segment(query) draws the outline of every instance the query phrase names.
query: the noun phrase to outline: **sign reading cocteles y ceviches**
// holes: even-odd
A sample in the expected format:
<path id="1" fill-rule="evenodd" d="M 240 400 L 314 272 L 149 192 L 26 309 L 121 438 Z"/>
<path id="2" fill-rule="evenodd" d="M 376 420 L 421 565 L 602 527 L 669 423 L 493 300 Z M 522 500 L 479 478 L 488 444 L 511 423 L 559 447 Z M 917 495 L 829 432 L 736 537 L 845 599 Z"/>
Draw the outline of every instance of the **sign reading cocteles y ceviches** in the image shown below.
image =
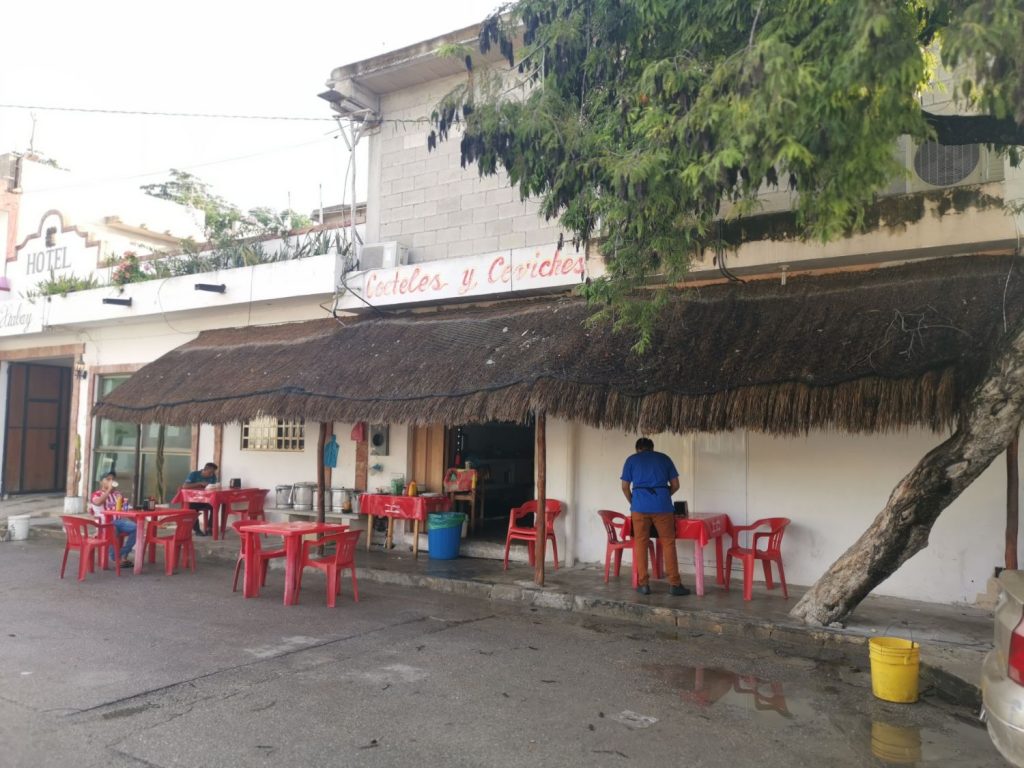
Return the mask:
<path id="1" fill-rule="evenodd" d="M 348 290 L 339 299 L 339 308 L 356 309 L 367 307 L 357 296 L 374 306 L 431 302 L 563 288 L 579 284 L 585 279 L 585 254 L 569 245 L 562 248 L 553 245 L 514 249 L 478 256 L 432 261 L 389 268 L 372 270 L 349 276 L 345 281 Z"/>

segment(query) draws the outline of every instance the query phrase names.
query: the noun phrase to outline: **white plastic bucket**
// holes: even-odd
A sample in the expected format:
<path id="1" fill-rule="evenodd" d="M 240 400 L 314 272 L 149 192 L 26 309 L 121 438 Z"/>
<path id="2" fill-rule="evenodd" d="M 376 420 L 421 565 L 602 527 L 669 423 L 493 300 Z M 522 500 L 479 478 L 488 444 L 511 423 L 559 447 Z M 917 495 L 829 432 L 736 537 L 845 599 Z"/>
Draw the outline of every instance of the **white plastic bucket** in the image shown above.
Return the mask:
<path id="1" fill-rule="evenodd" d="M 10 532 L 10 536 L 12 540 L 27 540 L 29 536 L 29 528 L 31 515 L 27 514 L 17 515 L 8 517 L 8 525 Z"/>

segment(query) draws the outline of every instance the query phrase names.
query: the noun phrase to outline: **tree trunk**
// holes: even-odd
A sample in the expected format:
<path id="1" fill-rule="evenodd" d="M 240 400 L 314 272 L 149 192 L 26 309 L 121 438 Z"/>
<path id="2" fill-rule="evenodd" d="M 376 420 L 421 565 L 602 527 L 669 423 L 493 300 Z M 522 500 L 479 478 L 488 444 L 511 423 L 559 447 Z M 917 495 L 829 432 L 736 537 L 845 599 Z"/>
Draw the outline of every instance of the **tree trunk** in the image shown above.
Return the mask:
<path id="1" fill-rule="evenodd" d="M 886 505 L 867 530 L 827 571 L 793 608 L 791 615 L 813 625 L 826 625 L 842 620 L 877 586 L 892 574 L 907 560 L 927 545 L 930 531 L 941 511 L 956 499 L 1007 447 L 1018 432 L 1024 410 L 1024 320 L 1023 316 L 1009 332 L 985 377 L 966 400 L 956 431 L 945 441 L 928 453 L 894 489 Z"/>
<path id="2" fill-rule="evenodd" d="M 1007 486 L 1004 568 L 1015 571 L 1018 567 L 1018 542 L 1019 504 L 1019 475 L 1018 464 L 1019 434 L 1015 434 L 1006 450 L 1006 464 Z"/>

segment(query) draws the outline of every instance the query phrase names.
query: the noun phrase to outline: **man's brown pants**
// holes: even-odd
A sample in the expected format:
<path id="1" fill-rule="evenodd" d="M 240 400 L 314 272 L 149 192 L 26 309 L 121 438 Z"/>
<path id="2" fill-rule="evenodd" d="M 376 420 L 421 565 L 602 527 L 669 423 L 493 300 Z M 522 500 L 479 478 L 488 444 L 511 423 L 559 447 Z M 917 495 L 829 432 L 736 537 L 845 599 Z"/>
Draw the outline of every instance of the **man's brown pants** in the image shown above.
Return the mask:
<path id="1" fill-rule="evenodd" d="M 648 543 L 650 539 L 650 528 L 653 524 L 658 534 L 658 545 L 661 549 L 662 558 L 666 568 L 668 580 L 671 585 L 681 585 L 675 542 L 675 518 L 673 513 L 662 513 L 650 514 L 631 512 L 633 536 L 633 556 L 638 578 L 638 586 L 647 585 L 649 580 L 648 569 Z"/>

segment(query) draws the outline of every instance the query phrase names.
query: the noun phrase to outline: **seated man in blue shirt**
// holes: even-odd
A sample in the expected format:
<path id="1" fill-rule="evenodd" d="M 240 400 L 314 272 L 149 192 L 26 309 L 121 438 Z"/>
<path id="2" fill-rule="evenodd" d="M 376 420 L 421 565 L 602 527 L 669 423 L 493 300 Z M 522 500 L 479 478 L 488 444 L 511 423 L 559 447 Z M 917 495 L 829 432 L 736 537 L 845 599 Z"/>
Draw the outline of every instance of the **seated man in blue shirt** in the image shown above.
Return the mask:
<path id="1" fill-rule="evenodd" d="M 646 595 L 650 594 L 647 554 L 651 524 L 656 528 L 670 584 L 670 594 L 680 596 L 689 594 L 689 590 L 681 584 L 676 553 L 674 508 L 671 497 L 679 488 L 678 473 L 671 459 L 665 454 L 654 451 L 654 442 L 648 438 L 642 437 L 635 443 L 636 453 L 627 458 L 620 478 L 623 493 L 630 505 L 633 535 L 633 555 L 638 577 L 637 592 Z"/>
<path id="2" fill-rule="evenodd" d="M 181 487 L 185 489 L 204 489 L 208 485 L 218 483 L 217 475 L 218 465 L 212 462 L 207 462 L 203 468 L 190 472 Z M 195 521 L 194 532 L 201 536 L 209 535 L 211 528 L 210 518 L 213 513 L 212 506 L 202 503 L 190 503 L 189 508 L 202 512 Z M 202 530 L 199 523 L 200 519 L 206 519 L 206 533 Z"/>

